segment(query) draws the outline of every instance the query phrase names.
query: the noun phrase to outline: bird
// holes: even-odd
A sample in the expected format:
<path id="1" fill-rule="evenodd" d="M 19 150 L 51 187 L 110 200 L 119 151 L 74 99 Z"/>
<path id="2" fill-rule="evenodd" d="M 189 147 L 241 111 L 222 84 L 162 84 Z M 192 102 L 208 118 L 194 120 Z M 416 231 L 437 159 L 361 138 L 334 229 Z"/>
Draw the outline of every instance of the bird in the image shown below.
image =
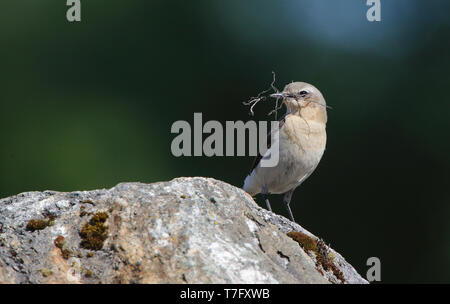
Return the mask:
<path id="1" fill-rule="evenodd" d="M 261 193 L 269 211 L 272 211 L 268 196 L 270 194 L 284 194 L 283 201 L 291 220 L 295 222 L 290 206 L 294 190 L 299 186 L 311 175 L 318 165 L 324 153 L 327 139 L 326 131 L 327 115 L 327 105 L 321 92 L 313 85 L 303 82 L 293 82 L 286 85 L 282 92 L 270 94 L 270 97 L 279 99 L 281 98 L 287 109 L 285 115 L 279 120 L 278 129 L 272 130 L 268 135 L 267 143 L 268 149 L 256 157 L 250 172 L 244 181 L 243 190 L 253 196 Z M 262 165 L 261 159 L 269 158 L 272 153 L 278 153 L 278 163 L 274 166 L 270 167 Z M 274 151 L 276 147 L 278 151 Z M 273 144 L 278 141 L 276 145 Z"/>

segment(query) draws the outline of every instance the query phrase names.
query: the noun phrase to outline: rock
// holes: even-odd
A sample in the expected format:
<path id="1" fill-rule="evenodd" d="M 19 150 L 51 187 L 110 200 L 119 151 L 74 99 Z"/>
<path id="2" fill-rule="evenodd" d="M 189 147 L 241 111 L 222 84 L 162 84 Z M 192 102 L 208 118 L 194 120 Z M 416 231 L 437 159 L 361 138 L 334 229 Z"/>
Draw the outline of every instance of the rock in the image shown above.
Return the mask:
<path id="1" fill-rule="evenodd" d="M 171 181 L 150 184 L 134 183 L 122 183 L 111 189 L 65 193 L 50 191 L 24 193 L 0 200 L 0 283 L 331 283 L 367 283 L 344 258 L 297 224 L 259 207 L 249 195 L 242 190 L 226 183 L 209 178 L 178 178 Z M 302 238 L 310 242 L 311 249 L 301 242 Z M 30 227 L 30 221 L 42 224 Z M 328 264 L 321 263 L 325 259 Z"/>

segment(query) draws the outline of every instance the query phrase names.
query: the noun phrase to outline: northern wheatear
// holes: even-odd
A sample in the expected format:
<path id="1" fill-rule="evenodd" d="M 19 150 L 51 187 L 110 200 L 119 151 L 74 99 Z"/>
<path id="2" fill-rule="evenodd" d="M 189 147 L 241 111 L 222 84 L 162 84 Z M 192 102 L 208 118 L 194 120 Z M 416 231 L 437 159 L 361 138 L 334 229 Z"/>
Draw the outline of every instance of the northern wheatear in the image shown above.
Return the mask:
<path id="1" fill-rule="evenodd" d="M 269 135 L 268 146 L 271 140 L 279 140 L 278 151 L 273 151 L 273 143 L 263 155 L 259 155 L 255 161 L 251 173 L 245 178 L 243 189 L 253 196 L 259 193 L 263 195 L 269 210 L 271 210 L 268 194 L 280 194 L 285 193 L 283 200 L 291 220 L 295 222 L 290 206 L 290 202 L 294 191 L 315 169 L 320 161 L 326 147 L 326 126 L 327 118 L 326 103 L 320 91 L 312 85 L 302 82 L 294 82 L 285 86 L 282 92 L 269 95 L 274 98 L 281 98 L 287 108 L 287 112 L 280 121 L 278 130 L 272 130 Z M 279 152 L 279 161 L 275 167 L 267 167 L 261 166 L 261 159 L 268 157 L 275 152 Z"/>

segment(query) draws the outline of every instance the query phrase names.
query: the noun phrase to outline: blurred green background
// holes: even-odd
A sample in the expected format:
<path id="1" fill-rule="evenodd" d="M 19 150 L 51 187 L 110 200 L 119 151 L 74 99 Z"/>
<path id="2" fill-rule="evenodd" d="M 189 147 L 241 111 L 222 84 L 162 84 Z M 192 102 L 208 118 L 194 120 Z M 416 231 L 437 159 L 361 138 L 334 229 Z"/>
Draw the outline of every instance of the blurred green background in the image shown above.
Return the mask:
<path id="1" fill-rule="evenodd" d="M 276 71 L 278 88 L 293 80 L 310 82 L 321 90 L 332 109 L 329 113 L 327 150 L 316 172 L 295 192 L 291 206 L 298 222 L 333 246 L 365 277 L 367 257 L 375 256 L 381 259 L 383 283 L 450 282 L 450 178 L 449 131 L 450 38 L 449 1 L 382 0 L 382 22 L 367 22 L 365 1 L 332 0 L 252 1 L 226 0 L 172 1 L 168 0 L 82 1 L 82 22 L 67 23 L 65 1 L 3 0 L 0 5 L 0 198 L 26 191 L 51 189 L 61 191 L 84 190 L 107 187 L 126 181 L 155 182 L 182 176 L 209 176 L 240 186 L 251 167 L 253 157 L 173 157 L 169 146 L 175 135 L 169 132 L 175 120 L 193 121 L 193 112 L 203 112 L 203 120 L 265 120 L 273 104 L 258 104 L 255 119 L 241 103 L 266 88 L 272 79 L 271 71 Z M 271 198 L 275 212 L 286 215 L 279 195 Z"/>

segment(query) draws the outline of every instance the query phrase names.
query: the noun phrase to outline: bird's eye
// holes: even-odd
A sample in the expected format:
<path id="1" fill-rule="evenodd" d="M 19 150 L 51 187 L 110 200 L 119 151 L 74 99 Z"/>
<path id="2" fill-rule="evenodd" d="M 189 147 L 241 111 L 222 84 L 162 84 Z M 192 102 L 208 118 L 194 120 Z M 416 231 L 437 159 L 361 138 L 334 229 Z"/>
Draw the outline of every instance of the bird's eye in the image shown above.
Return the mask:
<path id="1" fill-rule="evenodd" d="M 307 91 L 303 90 L 299 92 L 300 96 L 304 97 L 309 93 Z"/>

